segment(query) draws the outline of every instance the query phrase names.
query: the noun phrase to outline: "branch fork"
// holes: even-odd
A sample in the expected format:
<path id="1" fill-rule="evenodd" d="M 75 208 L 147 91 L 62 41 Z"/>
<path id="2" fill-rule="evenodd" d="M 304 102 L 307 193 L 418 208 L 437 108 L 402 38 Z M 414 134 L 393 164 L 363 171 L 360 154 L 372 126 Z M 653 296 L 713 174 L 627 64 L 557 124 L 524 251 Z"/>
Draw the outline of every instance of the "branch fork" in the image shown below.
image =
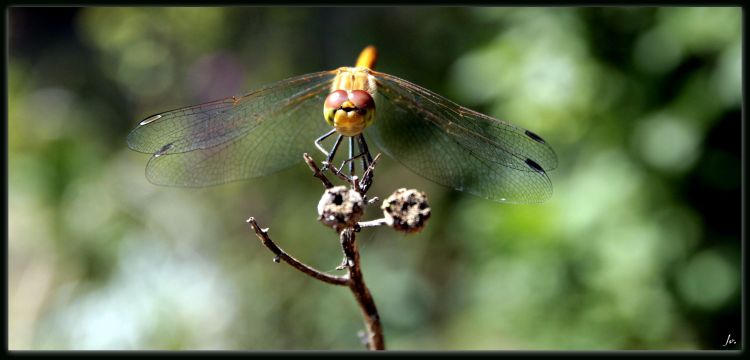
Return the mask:
<path id="1" fill-rule="evenodd" d="M 365 207 L 378 201 L 377 197 L 368 199 L 366 194 L 372 184 L 375 166 L 380 158 L 379 153 L 364 171 L 361 178 L 354 175 L 350 177 L 342 173 L 336 167 L 330 167 L 332 173 L 351 186 L 349 188 L 333 185 L 316 163 L 308 154 L 303 154 L 304 159 L 316 178 L 321 181 L 326 190 L 318 205 L 319 220 L 324 224 L 333 228 L 338 234 L 344 257 L 337 270 L 347 270 L 347 274 L 342 276 L 328 274 L 303 263 L 284 251 L 272 241 L 268 234 L 268 229 L 261 228 L 253 217 L 247 220 L 258 238 L 274 255 L 273 261 L 277 263 L 283 261 L 304 274 L 323 282 L 334 285 L 348 286 L 354 296 L 363 314 L 366 330 L 360 337 L 370 350 L 384 350 L 385 346 L 381 322 L 374 300 L 364 281 L 360 263 L 360 257 L 355 234 L 365 228 L 387 225 L 399 231 L 411 233 L 420 231 L 431 214 L 425 193 L 417 190 L 399 189 L 383 201 L 381 208 L 384 212 L 384 217 L 379 219 L 359 222 Z M 324 164 L 324 169 L 329 168 L 330 164 Z"/>
<path id="2" fill-rule="evenodd" d="M 365 284 L 361 270 L 359 253 L 355 240 L 355 235 L 362 227 L 356 221 L 346 226 L 333 226 L 339 234 L 340 241 L 344 257 L 342 263 L 335 269 L 340 270 L 347 270 L 347 274 L 342 276 L 328 274 L 301 262 L 281 249 L 268 235 L 268 229 L 261 228 L 252 216 L 247 221 L 262 244 L 274 254 L 273 262 L 283 261 L 304 274 L 323 282 L 334 285 L 346 286 L 350 288 L 364 316 L 366 332 L 361 337 L 369 350 L 384 350 L 385 346 L 381 323 L 373 297 Z M 378 198 L 366 199 L 366 193 L 372 183 L 373 171 L 380 156 L 379 154 L 364 172 L 361 179 L 356 176 L 348 177 L 337 170 L 331 172 L 338 177 L 351 185 L 352 190 L 356 191 L 364 205 L 374 203 Z M 313 176 L 320 180 L 328 193 L 335 188 L 333 184 L 308 154 L 303 154 L 304 160 L 313 172 Z"/>

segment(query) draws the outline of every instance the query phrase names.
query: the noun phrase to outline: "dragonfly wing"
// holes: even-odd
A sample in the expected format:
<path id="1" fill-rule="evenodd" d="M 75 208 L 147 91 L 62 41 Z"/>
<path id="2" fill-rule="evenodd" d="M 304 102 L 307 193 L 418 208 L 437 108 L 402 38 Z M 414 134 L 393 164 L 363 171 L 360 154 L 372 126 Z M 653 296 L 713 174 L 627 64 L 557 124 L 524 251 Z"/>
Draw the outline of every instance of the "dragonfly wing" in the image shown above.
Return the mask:
<path id="1" fill-rule="evenodd" d="M 200 105 L 183 108 L 152 116 L 143 121 L 128 137 L 128 144 L 131 149 L 154 154 L 147 165 L 146 174 L 150 182 L 161 185 L 203 186 L 266 175 L 283 169 L 300 160 L 303 152 L 310 149 L 314 139 L 330 128 L 322 117 L 322 106 L 336 72 L 321 72 L 288 79 L 237 98 L 233 97 Z"/>
<path id="2" fill-rule="evenodd" d="M 377 119 L 366 134 L 389 155 L 399 160 L 403 165 L 433 181 L 492 200 L 515 203 L 535 203 L 544 201 L 552 195 L 552 187 L 546 171 L 557 167 L 556 155 L 549 145 L 539 136 L 529 131 L 460 106 L 424 88 L 388 74 L 374 72 L 378 90 L 376 98 Z"/>

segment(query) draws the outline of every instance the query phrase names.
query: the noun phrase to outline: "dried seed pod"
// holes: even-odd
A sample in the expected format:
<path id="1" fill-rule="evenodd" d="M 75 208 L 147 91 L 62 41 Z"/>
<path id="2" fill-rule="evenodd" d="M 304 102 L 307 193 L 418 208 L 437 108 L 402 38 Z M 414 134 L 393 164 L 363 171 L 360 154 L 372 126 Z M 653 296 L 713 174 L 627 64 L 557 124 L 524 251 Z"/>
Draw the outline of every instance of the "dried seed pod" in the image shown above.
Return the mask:
<path id="1" fill-rule="evenodd" d="M 388 225 L 399 231 L 411 233 L 420 231 L 424 226 L 426 221 L 430 216 L 431 211 L 427 201 L 426 193 L 413 189 L 400 188 L 383 201 L 381 208 L 384 210 L 384 214 Z"/>
<path id="2" fill-rule="evenodd" d="M 362 197 L 358 192 L 343 186 L 336 186 L 326 190 L 320 200 L 318 206 L 319 219 L 322 223 L 335 229 L 337 232 L 347 227 L 354 227 L 363 215 L 364 209 L 364 202 Z"/>

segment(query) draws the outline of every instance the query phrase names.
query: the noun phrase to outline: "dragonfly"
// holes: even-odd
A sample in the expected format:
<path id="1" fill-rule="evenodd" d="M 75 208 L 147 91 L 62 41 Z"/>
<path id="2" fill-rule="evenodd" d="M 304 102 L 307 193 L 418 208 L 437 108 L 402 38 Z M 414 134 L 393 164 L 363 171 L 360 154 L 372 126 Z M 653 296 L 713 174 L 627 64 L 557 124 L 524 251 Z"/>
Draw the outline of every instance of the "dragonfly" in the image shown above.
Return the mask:
<path id="1" fill-rule="evenodd" d="M 396 76 L 373 70 L 378 55 L 374 46 L 368 46 L 361 53 L 354 67 L 345 67 L 293 77 L 252 91 L 243 96 L 235 96 L 152 115 L 143 120 L 126 138 L 130 149 L 152 155 L 146 167 L 146 179 L 157 185 L 200 187 L 269 175 L 298 163 L 302 153 L 308 152 L 313 145 L 326 155 L 326 164 L 330 164 L 343 138 L 349 141 L 349 164 L 359 157 L 365 166 L 373 161 L 365 139 L 369 139 L 383 152 L 414 172 L 437 183 L 497 202 L 518 203 L 542 203 L 552 196 L 552 185 L 547 173 L 557 166 L 556 153 L 542 137 L 530 131 L 459 105 L 429 90 Z M 338 134 L 331 150 L 325 150 L 321 141 Z"/>

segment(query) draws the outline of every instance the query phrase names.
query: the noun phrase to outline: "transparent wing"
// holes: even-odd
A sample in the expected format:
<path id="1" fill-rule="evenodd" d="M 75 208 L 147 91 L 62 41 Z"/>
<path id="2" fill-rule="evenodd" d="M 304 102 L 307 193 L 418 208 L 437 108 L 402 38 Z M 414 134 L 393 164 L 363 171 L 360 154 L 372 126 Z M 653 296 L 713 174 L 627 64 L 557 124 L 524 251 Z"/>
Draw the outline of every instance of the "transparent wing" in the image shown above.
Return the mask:
<path id="1" fill-rule="evenodd" d="M 529 131 L 460 106 L 426 89 L 394 76 L 372 71 L 377 83 L 376 110 L 377 120 L 366 132 L 382 150 L 415 172 L 438 183 L 496 201 L 523 203 L 535 203 L 544 201 L 552 195 L 552 185 L 545 171 L 554 169 L 557 165 L 556 155 L 550 146 L 539 136 Z"/>
<path id="2" fill-rule="evenodd" d="M 265 87 L 241 97 L 234 97 L 171 111 L 149 117 L 130 133 L 127 140 L 130 148 L 134 150 L 154 154 L 147 165 L 146 174 L 149 181 L 158 185 L 203 186 L 266 175 L 283 169 L 301 160 L 302 153 L 310 150 L 315 139 L 330 128 L 322 117 L 323 102 L 329 91 L 336 71 L 330 71 L 310 74 L 288 79 Z"/>

